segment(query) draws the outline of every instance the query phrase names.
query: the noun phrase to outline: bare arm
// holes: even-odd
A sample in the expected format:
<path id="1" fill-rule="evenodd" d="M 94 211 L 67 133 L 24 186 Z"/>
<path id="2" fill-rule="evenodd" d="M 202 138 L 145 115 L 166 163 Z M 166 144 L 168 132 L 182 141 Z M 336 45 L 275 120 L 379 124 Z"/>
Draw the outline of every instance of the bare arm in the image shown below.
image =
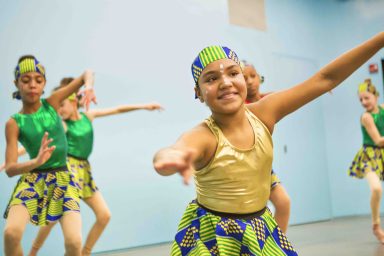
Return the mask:
<path id="1" fill-rule="evenodd" d="M 384 146 L 384 137 L 381 136 L 375 124 L 372 116 L 368 113 L 364 113 L 362 116 L 361 121 L 363 126 L 364 126 L 368 133 L 371 138 L 377 146 L 382 147 Z"/>
<path id="2" fill-rule="evenodd" d="M 304 82 L 286 90 L 274 93 L 262 99 L 256 103 L 248 106 L 267 126 L 272 131 L 274 124 L 280 120 L 285 116 L 289 114 L 323 94 L 330 91 L 343 81 L 384 46 L 384 33 L 383 31 L 362 44 L 345 53 L 324 67 L 313 76 Z"/>
<path id="3" fill-rule="evenodd" d="M 118 114 L 124 113 L 128 112 L 142 109 L 149 110 L 161 110 L 163 109 L 161 105 L 154 103 L 150 103 L 152 104 L 146 104 L 128 105 L 116 106 L 118 107 L 103 109 L 99 109 L 91 110 L 86 112 L 87 116 L 92 120 L 95 118 L 101 117 Z"/>
<path id="4" fill-rule="evenodd" d="M 199 169 L 207 164 L 210 160 L 212 149 L 214 153 L 216 146 L 216 141 L 213 135 L 208 130 L 201 125 L 183 134 L 174 145 L 165 148 L 158 151 L 155 155 L 153 161 L 153 165 L 155 169 L 160 175 L 167 176 L 172 175 L 178 172 L 183 176 L 184 183 L 188 184 L 194 170 Z"/>
<path id="5" fill-rule="evenodd" d="M 6 142 L 7 144 L 6 149 L 6 153 L 5 170 L 8 176 L 11 177 L 25 173 L 37 168 L 46 162 L 50 157 L 55 147 L 49 147 L 49 143 L 51 143 L 53 139 L 48 139 L 48 134 L 46 133 L 43 137 L 39 153 L 37 157 L 28 161 L 21 163 L 17 163 L 18 155 L 18 136 L 19 130 L 15 120 L 11 119 L 6 123 Z"/>
<path id="6" fill-rule="evenodd" d="M 85 89 L 78 94 L 84 94 L 84 96 L 81 100 L 80 104 L 84 103 L 87 110 L 91 101 L 96 103 L 96 98 L 94 94 L 93 88 L 94 80 L 93 72 L 90 70 L 86 70 L 82 75 L 76 78 L 70 83 L 68 85 L 61 88 L 53 92 L 51 96 L 47 98 L 48 103 L 52 106 L 57 110 L 59 107 L 61 102 L 80 89 L 81 86 L 85 85 Z"/>
<path id="7" fill-rule="evenodd" d="M 27 153 L 24 147 L 22 146 L 17 149 L 17 153 L 18 157 L 19 157 L 26 154 Z M 4 170 L 5 168 L 5 162 L 3 162 L 0 166 L 0 172 Z"/>

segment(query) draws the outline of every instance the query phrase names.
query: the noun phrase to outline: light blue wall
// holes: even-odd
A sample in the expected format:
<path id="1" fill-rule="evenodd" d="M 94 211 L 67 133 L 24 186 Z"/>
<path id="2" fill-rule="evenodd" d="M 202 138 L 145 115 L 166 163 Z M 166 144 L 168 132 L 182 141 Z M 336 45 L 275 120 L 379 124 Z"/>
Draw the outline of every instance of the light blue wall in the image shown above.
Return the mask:
<path id="1" fill-rule="evenodd" d="M 339 54 L 384 28 L 382 1 L 305 1 L 266 1 L 267 31 L 261 32 L 228 24 L 226 0 L 104 1 L 54 1 L 50 0 L 28 1 L 0 1 L 0 75 L 1 95 L 0 121 L 2 129 L 9 116 L 20 109 L 20 103 L 10 99 L 13 88 L 12 70 L 19 56 L 28 53 L 34 53 L 48 69 L 47 95 L 63 76 L 77 75 L 87 67 L 95 70 L 99 108 L 113 106 L 117 104 L 157 101 L 163 104 L 166 110 L 162 113 L 136 112 L 95 121 L 95 148 L 91 158 L 95 179 L 112 211 L 112 221 L 95 249 L 101 251 L 123 248 L 172 240 L 180 217 L 186 205 L 194 196 L 193 187 L 185 187 L 178 176 L 163 178 L 154 172 L 151 165 L 153 153 L 160 148 L 170 144 L 184 131 L 194 126 L 209 114 L 207 108 L 193 99 L 193 84 L 189 69 L 191 62 L 199 50 L 210 44 L 226 45 L 236 50 L 240 57 L 252 62 L 266 78 L 265 91 L 272 91 L 288 87 L 301 80 Z M 366 65 L 330 95 L 326 95 L 280 123 L 275 132 L 275 160 L 274 165 L 292 198 L 292 223 L 299 223 L 339 216 L 369 213 L 368 190 L 364 182 L 352 180 L 346 176 L 346 171 L 361 142 L 358 118 L 362 110 L 356 98 L 356 84 L 367 76 Z M 63 251 L 61 230 L 56 227 L 41 255 L 52 255 Z M 0 211 L 3 211 L 17 179 L 8 179 L 3 173 L 0 177 Z M 84 236 L 94 220 L 92 213 L 83 206 Z M 24 237 L 24 247 L 28 249 L 37 229 L 29 226 Z M 0 139 L 0 162 L 4 159 L 5 139 Z M 288 67 L 306 67 L 299 70 L 293 75 Z M 380 75 L 374 75 L 373 82 L 381 84 Z M 0 221 L 0 229 L 4 229 L 4 221 Z M 284 154 L 283 145 L 289 149 Z"/>

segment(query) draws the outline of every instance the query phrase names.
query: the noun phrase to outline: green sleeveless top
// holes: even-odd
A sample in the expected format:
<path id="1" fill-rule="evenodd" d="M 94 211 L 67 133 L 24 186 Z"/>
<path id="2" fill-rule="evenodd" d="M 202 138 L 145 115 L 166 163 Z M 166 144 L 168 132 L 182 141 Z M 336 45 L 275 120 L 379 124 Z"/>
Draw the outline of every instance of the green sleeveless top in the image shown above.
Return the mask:
<path id="1" fill-rule="evenodd" d="M 381 136 L 384 136 L 384 110 L 383 108 L 379 106 L 379 112 L 377 113 L 371 113 L 372 116 L 374 120 L 374 122 Z M 374 142 L 368 133 L 364 126 L 362 126 L 363 142 L 364 145 L 369 146 L 376 146 Z"/>
<path id="2" fill-rule="evenodd" d="M 56 146 L 50 158 L 47 162 L 37 168 L 38 171 L 42 171 L 66 166 L 67 146 L 67 141 L 61 119 L 56 111 L 45 99 L 41 99 L 42 104 L 36 112 L 31 114 L 24 114 L 18 113 L 11 116 L 17 123 L 19 130 L 19 141 L 29 154 L 30 160 L 38 156 L 42 138 L 45 132 L 49 132 L 48 137 L 54 139 L 49 146 Z"/>
<path id="3" fill-rule="evenodd" d="M 75 121 L 73 120 L 67 120 L 65 121 L 67 125 L 67 130 L 66 134 L 68 143 L 68 155 L 73 156 L 77 158 L 84 159 L 88 159 L 92 151 L 93 145 L 93 130 L 92 123 L 84 113 L 81 113 L 81 118 Z"/>

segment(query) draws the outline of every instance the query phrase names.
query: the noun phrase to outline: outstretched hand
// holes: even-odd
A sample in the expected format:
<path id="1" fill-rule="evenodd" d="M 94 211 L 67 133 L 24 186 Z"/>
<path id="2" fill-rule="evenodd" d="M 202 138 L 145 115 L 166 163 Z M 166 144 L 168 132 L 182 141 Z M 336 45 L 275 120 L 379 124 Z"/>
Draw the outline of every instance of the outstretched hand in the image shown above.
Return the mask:
<path id="1" fill-rule="evenodd" d="M 95 104 L 97 104 L 96 96 L 94 90 L 92 86 L 85 86 L 85 88 L 84 88 L 78 92 L 78 95 L 82 95 L 82 97 L 79 103 L 81 106 L 85 106 L 85 109 L 88 111 L 90 103 L 92 102 Z"/>
<path id="2" fill-rule="evenodd" d="M 161 111 L 165 109 L 159 104 L 155 103 L 150 103 L 152 104 L 148 104 L 144 105 L 144 109 L 149 110 L 157 110 Z"/>
<path id="3" fill-rule="evenodd" d="M 41 144 L 38 155 L 37 154 L 36 160 L 39 166 L 43 165 L 51 156 L 56 147 L 55 146 L 49 147 L 49 144 L 53 141 L 52 137 L 51 139 L 48 139 L 48 134 L 49 133 L 45 132 L 41 142 Z"/>
<path id="4" fill-rule="evenodd" d="M 164 156 L 157 160 L 154 164 L 154 168 L 160 173 L 166 173 L 170 171 L 174 173 L 178 172 L 183 178 L 184 185 L 189 185 L 189 182 L 194 172 L 193 161 L 193 150 L 184 150 L 184 151 L 176 149 L 171 149 L 173 150 L 168 150 Z"/>

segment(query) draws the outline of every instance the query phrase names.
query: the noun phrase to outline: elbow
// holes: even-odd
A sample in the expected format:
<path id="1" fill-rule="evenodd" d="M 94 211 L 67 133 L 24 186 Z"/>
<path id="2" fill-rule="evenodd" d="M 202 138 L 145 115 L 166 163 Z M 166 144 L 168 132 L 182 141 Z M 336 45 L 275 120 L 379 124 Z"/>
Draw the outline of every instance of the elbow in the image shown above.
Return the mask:
<path id="1" fill-rule="evenodd" d="M 5 169 L 5 172 L 9 178 L 11 178 L 15 176 L 13 172 L 11 170 L 7 169 Z"/>

